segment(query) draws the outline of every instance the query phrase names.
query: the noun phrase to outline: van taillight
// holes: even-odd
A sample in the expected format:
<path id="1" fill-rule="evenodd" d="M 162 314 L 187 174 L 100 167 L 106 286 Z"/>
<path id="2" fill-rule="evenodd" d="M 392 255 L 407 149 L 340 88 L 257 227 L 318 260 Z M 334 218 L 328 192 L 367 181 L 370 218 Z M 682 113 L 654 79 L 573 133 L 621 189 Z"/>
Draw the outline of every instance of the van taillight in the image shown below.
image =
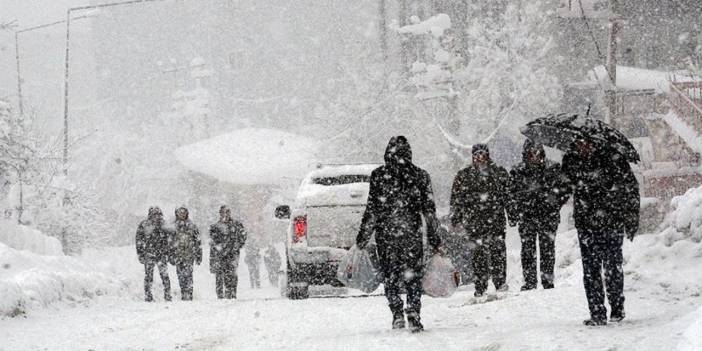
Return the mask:
<path id="1" fill-rule="evenodd" d="M 293 219 L 293 232 L 294 236 L 293 238 L 293 242 L 296 243 L 300 242 L 302 239 L 306 234 L 307 225 L 305 216 L 298 216 Z"/>

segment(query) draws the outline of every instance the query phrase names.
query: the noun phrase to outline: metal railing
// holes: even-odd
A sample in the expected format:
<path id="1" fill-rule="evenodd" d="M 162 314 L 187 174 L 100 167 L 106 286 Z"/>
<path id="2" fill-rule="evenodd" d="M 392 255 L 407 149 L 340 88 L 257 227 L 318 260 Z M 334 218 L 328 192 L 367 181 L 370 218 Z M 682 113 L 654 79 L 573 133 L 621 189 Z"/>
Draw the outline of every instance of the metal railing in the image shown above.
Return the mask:
<path id="1" fill-rule="evenodd" d="M 697 133 L 702 135 L 702 82 L 671 82 L 670 87 L 669 100 L 671 107 L 681 119 L 694 128 Z"/>

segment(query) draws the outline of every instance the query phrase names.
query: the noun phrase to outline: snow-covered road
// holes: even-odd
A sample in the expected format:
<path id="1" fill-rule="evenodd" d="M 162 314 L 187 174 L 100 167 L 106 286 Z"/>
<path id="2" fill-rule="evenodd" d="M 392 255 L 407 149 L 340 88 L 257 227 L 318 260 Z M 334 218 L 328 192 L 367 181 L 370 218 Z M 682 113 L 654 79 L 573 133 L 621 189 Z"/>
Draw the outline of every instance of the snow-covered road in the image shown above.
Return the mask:
<path id="1" fill-rule="evenodd" d="M 627 296 L 628 318 L 621 324 L 598 328 L 583 327 L 581 320 L 588 316 L 582 287 L 565 285 L 549 291 L 540 290 L 526 293 L 511 293 L 503 299 L 481 304 L 469 304 L 471 291 L 460 291 L 449 299 L 424 298 L 423 319 L 428 331 L 421 334 L 389 330 L 390 316 L 382 296 L 359 298 L 315 298 L 303 301 L 290 301 L 274 297 L 276 293 L 273 287 L 258 291 L 244 290 L 240 300 L 220 301 L 208 298 L 191 302 L 149 303 L 119 299 L 102 299 L 87 306 L 63 307 L 39 311 L 24 318 L 0 320 L 0 350 L 48 349 L 53 350 L 171 349 L 202 350 L 218 349 L 225 350 L 469 350 L 674 350 L 686 329 L 699 317 L 696 311 L 702 300 L 701 296 L 657 296 L 648 292 L 628 291 Z"/>
<path id="2" fill-rule="evenodd" d="M 268 283 L 266 273 L 262 271 L 263 290 L 249 289 L 247 265 L 239 265 L 239 300 L 217 301 L 214 292 L 214 280 L 208 269 L 207 259 L 195 269 L 195 301 L 144 303 L 142 290 L 143 268 L 137 262 L 133 247 L 93 249 L 76 258 L 39 256 L 6 248 L 0 251 L 0 259 L 13 263 L 4 265 L 5 286 L 18 286 L 27 302 L 26 314 L 12 318 L 0 317 L 0 350 L 342 350 L 643 350 L 690 351 L 702 349 L 702 243 L 671 227 L 660 233 L 643 235 L 624 245 L 625 290 L 627 319 L 621 324 L 595 328 L 582 326 L 582 320 L 589 317 L 582 282 L 582 272 L 576 234 L 573 230 L 562 230 L 557 237 L 556 289 L 517 293 L 522 282 L 518 235 L 512 228 L 508 233 L 508 280 L 511 291 L 501 299 L 473 305 L 472 286 L 460 290 L 449 299 L 423 298 L 422 318 L 427 331 L 419 334 L 390 330 L 391 317 L 383 296 L 340 298 L 312 298 L 300 302 L 281 298 L 278 289 Z M 170 267 L 171 284 L 178 294 L 176 275 Z M 161 297 L 160 279 L 156 277 L 154 296 Z"/>

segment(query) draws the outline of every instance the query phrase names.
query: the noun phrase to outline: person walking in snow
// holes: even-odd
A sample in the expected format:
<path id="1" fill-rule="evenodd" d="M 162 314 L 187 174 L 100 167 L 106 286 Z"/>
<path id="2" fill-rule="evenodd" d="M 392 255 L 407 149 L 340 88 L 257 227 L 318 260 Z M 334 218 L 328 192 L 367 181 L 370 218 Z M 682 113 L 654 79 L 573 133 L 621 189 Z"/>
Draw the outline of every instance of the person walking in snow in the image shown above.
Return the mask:
<path id="1" fill-rule="evenodd" d="M 260 263 L 261 259 L 260 250 L 257 240 L 252 238 L 245 247 L 246 252 L 245 261 L 247 265 L 249 273 L 250 284 L 252 289 L 260 289 Z"/>
<path id="2" fill-rule="evenodd" d="M 521 258 L 524 282 L 521 291 L 536 289 L 537 285 L 537 243 L 538 241 L 541 275 L 541 283 L 544 289 L 554 288 L 555 240 L 556 233 L 560 220 L 560 209 L 570 196 L 570 188 L 560 171 L 560 164 L 546 159 L 544 147 L 528 139 L 524 142 L 522 157 L 523 161 L 511 170 L 510 202 L 508 216 L 511 226 L 518 225 L 521 242 Z"/>
<path id="3" fill-rule="evenodd" d="M 200 264 L 202 260 L 202 252 L 200 234 L 198 228 L 189 218 L 189 210 L 183 206 L 175 210 L 175 230 L 171 241 L 172 245 L 172 262 L 176 267 L 181 293 L 182 300 L 193 300 L 193 268 L 194 264 Z"/>
<path id="4" fill-rule="evenodd" d="M 269 244 L 265 252 L 264 258 L 264 262 L 268 275 L 269 280 L 272 286 L 278 286 L 278 277 L 280 270 L 282 260 L 281 256 L 273 244 Z"/>
<path id="5" fill-rule="evenodd" d="M 475 297 L 482 297 L 487 289 L 490 277 L 498 291 L 505 291 L 509 288 L 506 283 L 506 247 L 505 243 L 506 227 L 506 209 L 508 204 L 509 174 L 505 169 L 497 165 L 491 160 L 488 146 L 484 144 L 475 144 L 472 148 L 472 164 L 458 172 L 453 183 L 450 201 L 450 215 L 452 230 L 456 231 L 467 238 L 469 248 L 473 251 L 471 256 L 475 285 Z"/>
<path id="6" fill-rule="evenodd" d="M 154 268 L 157 267 L 159 272 L 164 289 L 164 300 L 171 301 L 170 282 L 167 269 L 169 250 L 169 237 L 167 232 L 163 226 L 163 214 L 159 207 L 150 207 L 148 213 L 148 217 L 139 224 L 136 233 L 136 249 L 139 261 L 145 268 L 144 288 L 145 296 L 145 301 L 149 302 L 153 301 L 152 290 Z"/>
<path id="7" fill-rule="evenodd" d="M 220 218 L 218 222 L 210 226 L 210 272 L 215 274 L 215 285 L 217 297 L 220 299 L 225 298 L 229 299 L 236 298 L 238 279 L 237 271 L 241 248 L 244 246 L 247 236 L 244 226 L 238 221 L 233 220 L 231 216 L 231 210 L 226 206 L 221 206 L 219 212 Z"/>
<path id="8" fill-rule="evenodd" d="M 385 293 L 392 316 L 392 329 L 400 329 L 405 327 L 405 312 L 411 332 L 423 331 L 420 315 L 421 306 L 423 259 L 422 216 L 426 221 L 428 242 L 434 252 L 438 251 L 442 241 L 437 232 L 439 224 L 437 217 L 430 177 L 426 171 L 413 164 L 410 144 L 404 136 L 391 137 L 387 146 L 384 157 L 385 164 L 372 171 L 367 204 L 356 240 L 357 248 L 364 249 L 374 234 L 380 265 L 380 269 L 383 274 Z M 403 285 L 406 291 L 406 308 L 403 312 L 403 303 L 400 294 Z"/>
<path id="9" fill-rule="evenodd" d="M 604 146 L 596 146 L 592 141 L 585 139 L 578 139 L 563 157 L 562 170 L 569 180 L 574 193 L 574 216 L 581 252 L 583 268 L 583 278 L 591 319 L 584 320 L 584 324 L 590 326 L 598 326 L 607 324 L 607 310 L 604 304 L 605 290 L 611 307 L 610 322 L 618 322 L 625 318 L 623 288 L 624 280 L 622 247 L 624 236 L 632 240 L 638 230 L 640 202 L 639 186 L 629 164 L 621 154 Z M 602 283 L 601 270 L 604 270 L 605 287 Z"/>

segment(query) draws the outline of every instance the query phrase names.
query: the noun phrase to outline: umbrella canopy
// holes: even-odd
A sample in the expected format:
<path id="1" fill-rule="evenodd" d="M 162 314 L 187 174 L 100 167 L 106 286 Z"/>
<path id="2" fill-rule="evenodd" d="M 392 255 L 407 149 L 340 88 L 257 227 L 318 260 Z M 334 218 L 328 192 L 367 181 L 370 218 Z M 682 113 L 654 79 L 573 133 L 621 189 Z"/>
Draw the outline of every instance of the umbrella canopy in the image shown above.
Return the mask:
<path id="1" fill-rule="evenodd" d="M 628 162 L 637 163 L 640 159 L 638 152 L 633 145 L 620 131 L 608 124 L 602 121 L 591 118 L 581 117 L 575 114 L 561 114 L 557 115 L 551 115 L 537 119 L 528 123 L 520 129 L 521 133 L 532 140 L 560 150 L 567 151 L 571 149 L 573 142 L 579 139 L 585 139 L 591 141 L 598 147 L 609 148 L 624 156 Z"/>

